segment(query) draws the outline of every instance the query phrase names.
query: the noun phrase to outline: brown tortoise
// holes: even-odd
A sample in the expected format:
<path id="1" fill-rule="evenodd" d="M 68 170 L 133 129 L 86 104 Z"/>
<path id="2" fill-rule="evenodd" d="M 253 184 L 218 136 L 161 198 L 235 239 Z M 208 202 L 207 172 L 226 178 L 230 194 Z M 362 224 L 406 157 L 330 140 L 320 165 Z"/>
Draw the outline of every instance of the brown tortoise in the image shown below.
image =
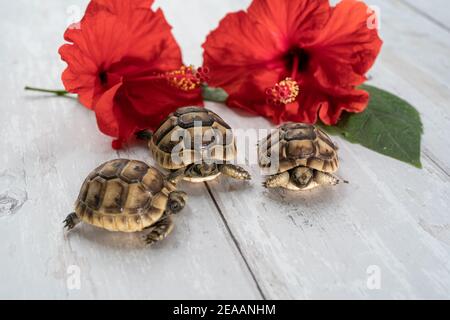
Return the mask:
<path id="1" fill-rule="evenodd" d="M 81 221 L 112 231 L 135 232 L 148 229 L 149 233 L 144 238 L 145 242 L 150 244 L 163 239 L 173 230 L 173 223 L 171 215 L 179 212 L 184 206 L 187 198 L 184 192 L 177 191 L 173 184 L 165 180 L 164 176 L 156 169 L 141 161 L 122 159 L 116 159 L 104 163 L 90 173 L 83 183 L 77 200 L 75 204 L 75 212 L 68 215 L 64 221 L 66 229 L 70 230 Z"/>
<path id="2" fill-rule="evenodd" d="M 292 190 L 307 190 L 322 185 L 334 185 L 338 184 L 340 180 L 331 173 L 337 171 L 339 162 L 337 152 L 337 147 L 326 133 L 317 127 L 309 124 L 299 123 L 287 123 L 282 125 L 274 132 L 270 134 L 259 143 L 258 158 L 260 166 L 264 169 L 275 167 L 276 173 L 268 176 L 263 185 L 268 188 L 272 188 L 281 187 Z"/>
<path id="3" fill-rule="evenodd" d="M 228 162 L 235 159 L 237 154 L 235 139 L 230 127 L 224 120 L 215 113 L 205 108 L 199 107 L 182 107 L 171 113 L 161 125 L 156 129 L 149 142 L 149 147 L 157 163 L 162 167 L 172 171 L 169 180 L 176 182 L 182 179 L 194 182 L 200 182 L 214 179 L 221 174 L 237 179 L 250 180 L 250 174 L 244 169 Z"/>

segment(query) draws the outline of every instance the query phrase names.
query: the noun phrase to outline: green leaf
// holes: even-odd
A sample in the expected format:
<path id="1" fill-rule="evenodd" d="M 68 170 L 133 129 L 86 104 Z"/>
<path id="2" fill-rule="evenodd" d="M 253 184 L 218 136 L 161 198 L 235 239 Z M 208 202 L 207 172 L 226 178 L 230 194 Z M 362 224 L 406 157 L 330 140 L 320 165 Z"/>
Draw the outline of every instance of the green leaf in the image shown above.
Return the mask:
<path id="1" fill-rule="evenodd" d="M 207 86 L 203 86 L 202 89 L 202 93 L 203 99 L 207 101 L 220 102 L 224 102 L 227 100 L 228 96 L 227 92 L 224 90 L 220 88 L 216 88 Z"/>
<path id="2" fill-rule="evenodd" d="M 375 151 L 421 168 L 420 155 L 420 145 L 423 129 L 420 116 L 416 109 L 407 102 L 400 98 L 388 92 L 369 85 L 364 85 L 360 87 L 370 93 L 370 101 L 368 106 L 364 112 L 360 113 L 346 113 L 336 126 L 323 126 L 330 134 L 337 135 L 341 135 L 347 140 L 353 143 L 357 143 Z"/>

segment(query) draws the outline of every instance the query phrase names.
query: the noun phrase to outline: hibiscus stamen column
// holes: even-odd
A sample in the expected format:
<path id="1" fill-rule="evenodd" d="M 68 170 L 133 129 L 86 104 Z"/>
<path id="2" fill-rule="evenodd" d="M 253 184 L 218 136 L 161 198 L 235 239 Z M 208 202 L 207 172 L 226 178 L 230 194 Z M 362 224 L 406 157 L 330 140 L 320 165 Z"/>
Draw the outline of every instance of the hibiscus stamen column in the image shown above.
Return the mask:
<path id="1" fill-rule="evenodd" d="M 287 77 L 283 80 L 279 82 L 272 87 L 266 89 L 266 103 L 277 106 L 285 105 L 291 103 L 295 101 L 299 93 L 299 86 L 296 80 L 298 69 L 299 64 L 299 60 L 298 56 L 294 55 L 293 60 L 293 64 L 291 76 Z"/>
<path id="2" fill-rule="evenodd" d="M 159 73 L 151 76 L 137 77 L 131 78 L 129 82 L 136 81 L 160 81 L 162 80 L 167 81 L 168 84 L 174 87 L 183 91 L 189 91 L 194 90 L 198 88 L 208 79 L 209 69 L 202 67 L 195 69 L 194 66 L 186 66 L 182 65 L 179 69 L 163 73 Z"/>
<path id="3" fill-rule="evenodd" d="M 207 68 L 203 68 L 201 67 L 195 70 L 193 66 L 182 66 L 180 69 L 166 73 L 165 76 L 169 84 L 184 91 L 194 90 L 207 80 L 209 71 Z"/>
<path id="4" fill-rule="evenodd" d="M 297 74 L 299 66 L 299 59 L 298 55 L 294 54 L 293 58 L 292 71 L 290 79 L 295 79 L 297 78 Z"/>

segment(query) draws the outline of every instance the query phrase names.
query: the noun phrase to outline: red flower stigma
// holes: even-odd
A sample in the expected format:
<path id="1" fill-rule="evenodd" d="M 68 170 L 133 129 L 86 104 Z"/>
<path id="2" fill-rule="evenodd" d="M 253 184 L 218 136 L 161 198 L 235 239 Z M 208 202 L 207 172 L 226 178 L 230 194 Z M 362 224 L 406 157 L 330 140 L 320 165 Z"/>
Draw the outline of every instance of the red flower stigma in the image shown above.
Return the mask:
<path id="1" fill-rule="evenodd" d="M 194 69 L 194 66 L 186 66 L 182 65 L 180 69 L 173 71 L 165 72 L 164 77 L 168 80 L 169 84 L 175 87 L 184 91 L 190 91 L 200 87 L 200 85 L 208 79 L 209 69 L 204 67 L 201 67 L 197 69 Z"/>
<path id="2" fill-rule="evenodd" d="M 288 77 L 276 84 L 272 87 L 266 89 L 266 100 L 268 104 L 280 106 L 278 105 L 285 105 L 291 103 L 295 101 L 299 93 L 299 86 L 297 82 L 291 78 Z"/>

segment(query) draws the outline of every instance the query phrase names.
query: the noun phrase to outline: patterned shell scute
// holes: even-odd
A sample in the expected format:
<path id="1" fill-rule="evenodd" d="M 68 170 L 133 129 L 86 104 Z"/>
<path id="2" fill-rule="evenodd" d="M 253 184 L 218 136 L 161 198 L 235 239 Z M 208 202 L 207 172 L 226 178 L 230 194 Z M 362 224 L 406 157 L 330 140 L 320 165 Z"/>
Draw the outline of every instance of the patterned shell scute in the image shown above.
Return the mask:
<path id="1" fill-rule="evenodd" d="M 278 172 L 283 172 L 298 166 L 306 166 L 320 171 L 329 172 L 335 172 L 338 167 L 337 147 L 332 141 L 328 135 L 319 128 L 309 124 L 299 123 L 286 123 L 270 134 L 266 138 L 262 140 L 259 146 L 259 163 L 263 168 L 271 166 L 273 162 L 271 156 L 279 155 L 279 167 Z"/>
<path id="2" fill-rule="evenodd" d="M 157 162 L 163 167 L 167 169 L 173 169 L 180 168 L 203 159 L 206 153 L 212 160 L 231 160 L 235 158 L 236 154 L 236 149 L 235 140 L 230 127 L 222 118 L 215 113 L 205 108 L 199 107 L 184 107 L 178 109 L 165 120 L 154 133 L 149 146 Z M 175 163 L 172 156 L 175 150 L 178 156 L 183 159 L 183 163 Z"/>
<path id="3" fill-rule="evenodd" d="M 140 161 L 123 159 L 117 159 L 105 163 L 93 171 L 86 179 L 81 188 L 77 202 L 77 206 L 81 207 L 84 213 L 91 214 L 115 215 L 120 214 L 128 215 L 139 214 L 145 212 L 151 212 L 152 207 L 158 207 L 153 212 L 161 215 L 165 204 L 160 201 L 155 203 L 155 199 L 161 200 L 161 192 L 164 186 L 164 179 L 161 173 L 155 169 Z M 167 198 L 163 194 L 163 198 Z"/>

